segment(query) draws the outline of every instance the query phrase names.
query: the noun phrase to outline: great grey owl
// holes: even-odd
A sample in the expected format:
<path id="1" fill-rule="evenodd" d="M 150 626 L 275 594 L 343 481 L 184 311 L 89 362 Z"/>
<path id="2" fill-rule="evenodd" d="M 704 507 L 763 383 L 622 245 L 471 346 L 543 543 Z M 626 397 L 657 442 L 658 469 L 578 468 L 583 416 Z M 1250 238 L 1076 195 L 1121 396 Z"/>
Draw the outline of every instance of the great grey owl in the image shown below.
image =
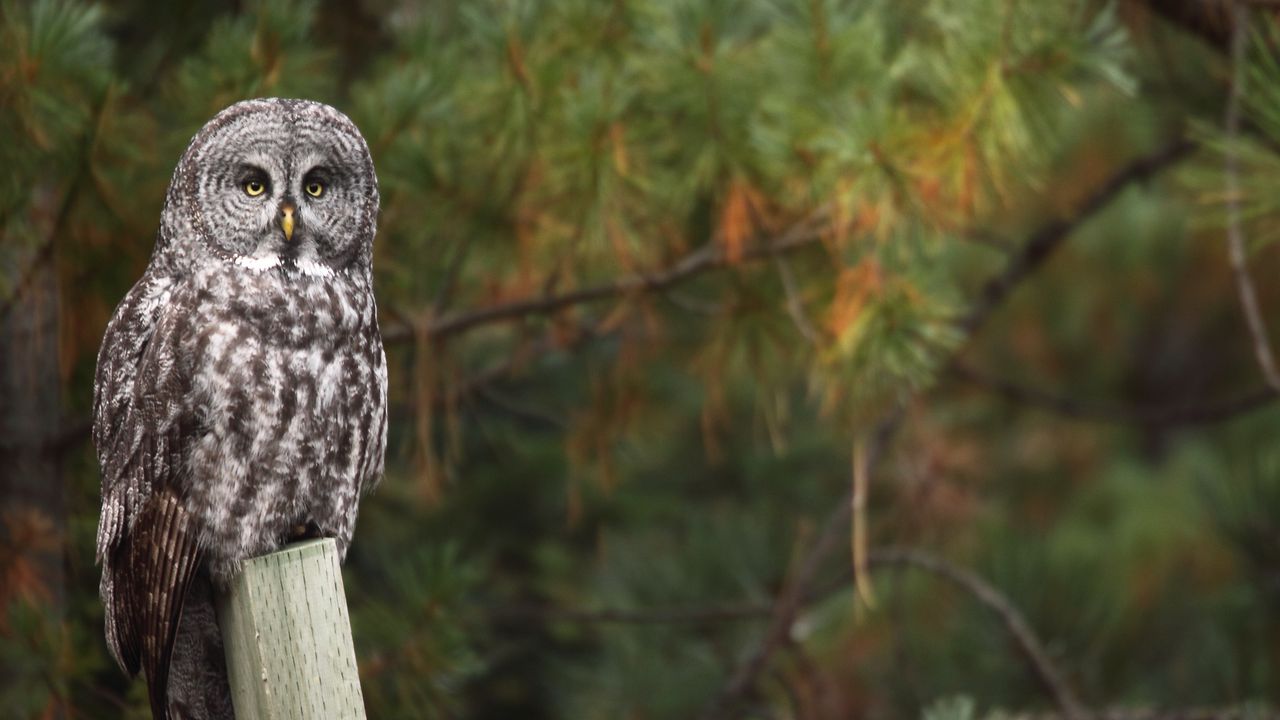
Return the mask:
<path id="1" fill-rule="evenodd" d="M 113 314 L 99 354 L 95 381 L 93 437 L 103 475 L 97 546 L 108 646 L 117 663 L 131 675 L 145 668 L 154 717 L 232 718 L 222 647 L 212 597 L 246 559 L 272 551 L 299 533 L 335 538 L 344 557 L 353 532 L 359 499 L 382 475 L 386 434 L 386 365 L 372 288 L 371 258 L 380 195 L 367 143 L 351 120 L 332 107 L 309 101 L 271 98 L 237 103 L 219 113 L 193 137 L 172 176 L 150 265 Z"/>

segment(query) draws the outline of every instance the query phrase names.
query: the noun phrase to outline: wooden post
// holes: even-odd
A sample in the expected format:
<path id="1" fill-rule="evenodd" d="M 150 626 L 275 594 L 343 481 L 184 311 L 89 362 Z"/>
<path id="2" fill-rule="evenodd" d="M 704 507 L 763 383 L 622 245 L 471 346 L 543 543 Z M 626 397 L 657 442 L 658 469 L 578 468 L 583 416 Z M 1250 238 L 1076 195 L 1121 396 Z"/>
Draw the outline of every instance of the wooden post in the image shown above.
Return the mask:
<path id="1" fill-rule="evenodd" d="M 237 717 L 243 720 L 365 719 L 365 714 L 335 540 L 323 538 L 292 545 L 272 554 L 247 561 L 227 593 L 218 597 L 217 607 L 224 643 L 233 702 Z"/>

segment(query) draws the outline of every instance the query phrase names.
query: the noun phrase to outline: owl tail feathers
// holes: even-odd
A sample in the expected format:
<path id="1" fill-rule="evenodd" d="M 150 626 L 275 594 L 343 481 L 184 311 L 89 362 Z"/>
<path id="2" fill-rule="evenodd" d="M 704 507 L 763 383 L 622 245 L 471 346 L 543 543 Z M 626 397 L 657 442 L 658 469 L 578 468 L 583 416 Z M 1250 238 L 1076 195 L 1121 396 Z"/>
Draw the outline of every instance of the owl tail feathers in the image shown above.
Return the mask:
<path id="1" fill-rule="evenodd" d="M 141 669 L 145 671 L 153 717 L 157 720 L 169 719 L 167 692 L 173 647 L 189 588 L 200 566 L 202 553 L 198 541 L 197 523 L 171 490 L 165 489 L 152 496 L 143 507 L 111 564 L 112 585 L 119 601 L 110 603 L 108 626 L 114 625 L 114 655 L 131 675 Z"/>

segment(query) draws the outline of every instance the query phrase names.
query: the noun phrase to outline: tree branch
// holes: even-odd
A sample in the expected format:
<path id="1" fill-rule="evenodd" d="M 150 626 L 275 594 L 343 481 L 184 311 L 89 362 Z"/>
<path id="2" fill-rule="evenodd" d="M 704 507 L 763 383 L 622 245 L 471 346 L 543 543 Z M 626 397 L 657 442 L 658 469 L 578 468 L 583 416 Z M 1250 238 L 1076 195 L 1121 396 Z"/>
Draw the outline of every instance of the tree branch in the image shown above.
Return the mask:
<path id="1" fill-rule="evenodd" d="M 44 264 L 51 260 L 57 243 L 64 234 L 82 187 L 92 174 L 93 149 L 101 132 L 103 118 L 112 90 L 108 88 L 95 109 L 92 128 L 87 131 L 81 142 L 80 153 L 77 158 L 75 173 L 61 198 L 50 228 L 40 245 L 33 250 L 30 260 L 18 276 L 8 295 L 0 301 L 0 319 L 5 318 L 15 305 L 22 294 Z"/>
<path id="2" fill-rule="evenodd" d="M 1275 402 L 1280 393 L 1268 386 L 1233 398 L 1200 404 L 1185 403 L 1149 406 L 1091 405 L 1073 397 L 1056 395 L 983 374 L 965 365 L 955 363 L 949 368 L 952 375 L 973 385 L 992 391 L 1008 401 L 1030 405 L 1068 418 L 1109 423 L 1165 427 L 1207 425 L 1227 420 L 1256 410 Z"/>
<path id="3" fill-rule="evenodd" d="M 1084 718 L 1087 713 L 1020 610 L 1001 592 L 980 576 L 941 557 L 913 548 L 886 548 L 868 552 L 867 563 L 870 569 L 911 568 L 934 575 L 958 587 L 996 615 L 1014 640 L 1037 678 L 1059 706 L 1063 718 Z M 720 606 L 633 610 L 613 609 L 587 610 L 518 606 L 496 610 L 493 615 L 501 619 L 530 620 L 541 622 L 563 621 L 596 624 L 707 624 L 766 619 L 772 615 L 771 608 L 761 605 L 725 605 Z M 828 596 L 836 590 L 847 586 L 852 578 L 847 574 L 837 582 L 817 593 L 799 597 L 797 609 Z M 780 635 L 777 640 L 780 649 L 790 643 L 789 632 Z"/>
<path id="4" fill-rule="evenodd" d="M 1085 199 L 1080 208 L 1070 216 L 1052 221 L 1033 234 L 1001 273 L 986 282 L 973 308 L 958 323 L 966 334 L 973 335 L 1020 281 L 1040 267 L 1058 245 L 1080 224 L 1093 215 L 1133 182 L 1144 180 L 1191 153 L 1198 146 L 1183 138 L 1158 151 L 1130 162 Z M 729 265 L 731 260 L 720 244 L 708 243 L 667 268 L 654 273 L 638 274 L 564 293 L 507 302 L 483 308 L 449 314 L 433 320 L 427 328 L 431 338 L 437 340 L 483 325 L 534 315 L 548 315 L 573 306 L 645 291 L 664 290 L 701 273 Z M 821 208 L 817 213 L 797 223 L 775 238 L 745 250 L 738 260 L 743 261 L 773 258 L 817 243 L 828 229 L 819 222 L 826 214 Z M 412 328 L 399 323 L 383 328 L 383 339 L 388 345 L 405 342 L 412 338 Z"/>
<path id="5" fill-rule="evenodd" d="M 1231 264 L 1241 306 L 1252 341 L 1256 360 L 1267 384 L 1274 390 L 1280 391 L 1280 374 L 1271 350 L 1270 341 L 1252 280 L 1248 269 L 1240 207 L 1239 150 L 1237 143 L 1241 123 L 1240 106 L 1243 97 L 1246 59 L 1245 55 L 1249 24 L 1249 9 L 1234 2 L 1231 6 L 1231 20 L 1230 56 L 1232 65 L 1232 78 L 1224 120 L 1227 148 L 1224 160 L 1224 178 L 1227 207 L 1227 237 Z"/>
<path id="6" fill-rule="evenodd" d="M 1135 159 L 1123 167 L 1092 192 L 1070 216 L 1050 221 L 1032 234 L 1022 245 L 1003 271 L 988 280 L 983 286 L 976 302 L 958 324 L 967 337 L 976 335 L 995 310 L 1001 306 L 1015 287 L 1041 267 L 1052 254 L 1073 231 L 1107 205 L 1133 183 L 1147 180 L 1162 170 L 1186 157 L 1198 147 L 1192 140 L 1180 139 L 1152 153 Z"/>
<path id="7" fill-rule="evenodd" d="M 729 605 L 722 606 L 655 609 L 615 609 L 581 610 L 550 607 L 518 606 L 496 609 L 492 614 L 499 619 L 528 620 L 539 622 L 556 622 L 560 621 L 595 624 L 693 624 L 700 625 L 747 620 L 759 620 L 769 617 L 770 609 L 767 605 Z"/>
<path id="8" fill-rule="evenodd" d="M 814 546 L 804 558 L 790 581 L 784 584 L 772 606 L 768 626 L 757 648 L 738 669 L 700 716 L 706 720 L 718 718 L 737 704 L 751 691 L 772 654 L 784 646 L 799 611 L 803 606 L 810 586 L 827 557 L 840 543 L 844 527 L 850 520 L 853 506 L 852 488 L 828 518 Z M 902 414 L 901 406 L 879 423 L 867 450 L 866 466 L 872 469 L 894 435 Z"/>
<path id="9" fill-rule="evenodd" d="M 474 394 L 481 400 L 494 407 L 516 420 L 538 427 L 562 431 L 567 429 L 568 423 L 560 417 L 551 413 L 523 405 L 499 392 L 490 384 L 474 385 Z"/>
<path id="10" fill-rule="evenodd" d="M 975 573 L 960 567 L 942 558 L 919 550 L 900 548 L 888 548 L 870 551 L 868 559 L 872 565 L 909 567 L 935 575 L 963 590 L 997 615 L 1015 641 L 1040 682 L 1055 701 L 1065 718 L 1073 719 L 1086 718 L 1089 714 L 1052 661 L 1048 653 L 1018 608 L 993 586 Z"/>
<path id="11" fill-rule="evenodd" d="M 1003 270 L 987 281 L 970 312 L 957 322 L 963 337 L 959 349 L 974 337 L 989 318 L 1008 298 L 1012 291 L 1038 269 L 1073 230 L 1104 207 L 1132 183 L 1148 179 L 1192 152 L 1197 145 L 1189 140 L 1180 139 L 1151 154 L 1131 161 L 1100 185 L 1070 216 L 1053 220 L 1031 234 Z M 701 715 L 705 720 L 717 719 L 738 703 L 754 688 L 757 678 L 789 632 L 816 573 L 833 549 L 851 516 L 852 494 L 851 488 L 828 517 L 821 534 L 803 561 L 793 580 L 784 586 L 775 601 L 769 624 L 757 648 L 737 670 Z M 868 467 L 874 467 L 875 459 L 888 445 L 896 431 L 903 409 L 900 404 L 878 424 L 869 454 Z"/>
<path id="12" fill-rule="evenodd" d="M 1013 639 L 1043 687 L 1051 694 L 1059 708 L 1058 712 L 1009 714 L 1009 719 L 1036 720 L 1067 720 L 1089 716 L 1097 720 L 1227 720 L 1257 717 L 1261 708 L 1244 705 L 1215 708 L 1204 707 L 1176 710 L 1136 707 L 1105 707 L 1090 713 L 1080 702 L 1020 610 L 1000 591 L 980 576 L 939 556 L 914 548 L 885 548 L 869 552 L 868 565 L 872 570 L 913 569 L 933 575 L 959 588 L 995 614 Z M 654 609 L 615 609 L 583 610 L 530 606 L 518 606 L 495 609 L 490 616 L 500 620 L 642 625 L 657 624 L 683 624 L 704 625 L 765 619 L 771 616 L 771 609 L 763 605 L 732 605 Z M 823 591 L 804 597 L 803 605 L 826 598 L 833 592 L 848 586 L 852 576 L 846 574 Z M 789 638 L 785 635 L 780 642 L 783 647 L 790 646 Z"/>
<path id="13" fill-rule="evenodd" d="M 1232 8 L 1237 5 L 1255 7 L 1274 16 L 1280 8 L 1278 0 L 1145 0 L 1145 5 L 1169 22 L 1198 37 L 1218 50 L 1226 50 L 1230 46 L 1232 34 Z"/>
<path id="14" fill-rule="evenodd" d="M 533 315 L 548 315 L 572 306 L 647 291 L 662 290 L 707 271 L 727 266 L 732 262 L 720 244 L 708 243 L 665 269 L 649 274 L 638 274 L 564 293 L 501 303 L 491 306 L 447 315 L 431 322 L 428 331 L 433 339 L 441 339 L 483 325 Z M 766 259 L 815 244 L 827 229 L 810 218 L 798 223 L 774 239 L 747 249 L 741 254 L 740 261 Z M 413 335 L 410 328 L 397 325 L 385 329 L 383 335 L 384 343 L 406 342 Z"/>
<path id="15" fill-rule="evenodd" d="M 1150 9 L 1170 22 L 1199 37 L 1214 47 L 1223 48 L 1228 44 L 1230 33 L 1228 22 L 1228 3 L 1233 0 L 1147 0 L 1146 4 Z"/>
<path id="16" fill-rule="evenodd" d="M 793 274 L 785 258 L 777 255 L 774 260 L 779 273 L 787 300 L 786 307 L 797 329 L 808 343 L 816 347 L 821 347 L 821 336 L 808 317 Z"/>

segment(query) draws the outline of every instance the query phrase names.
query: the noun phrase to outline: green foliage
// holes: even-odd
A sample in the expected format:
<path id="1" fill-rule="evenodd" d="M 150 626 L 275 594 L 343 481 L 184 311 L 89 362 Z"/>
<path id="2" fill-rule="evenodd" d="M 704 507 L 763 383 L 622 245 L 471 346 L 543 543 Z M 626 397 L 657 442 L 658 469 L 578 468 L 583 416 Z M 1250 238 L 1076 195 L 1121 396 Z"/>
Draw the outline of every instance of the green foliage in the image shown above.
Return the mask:
<path id="1" fill-rule="evenodd" d="M 14 269 L 22 266 L 40 242 L 39 230 L 25 207 L 34 202 L 48 213 L 55 213 L 60 180 L 77 172 L 75 164 L 88 151 L 86 140 L 92 133 L 110 78 L 111 47 L 101 28 L 101 11 L 92 7 L 60 0 L 38 0 L 32 3 L 7 2 L 0 6 L 0 138 L 0 165 L 10 170 L 0 175 L 0 231 L 5 239 L 0 249 L 0 297 L 8 297 L 21 275 Z"/>
<path id="2" fill-rule="evenodd" d="M 437 547 L 422 547 L 384 557 L 364 557 L 357 573 L 353 572 L 349 597 L 353 618 L 353 635 L 358 639 L 360 656 L 366 659 L 362 666 L 362 689 L 367 702 L 373 707 L 401 708 L 399 713 L 414 717 L 441 717 L 459 711 L 458 692 L 483 666 L 475 655 L 466 627 L 476 619 L 466 617 L 465 604 L 469 590 L 480 580 L 477 567 L 462 560 L 456 546 L 447 544 Z"/>
<path id="3" fill-rule="evenodd" d="M 329 52 L 314 45 L 312 29 L 317 3 L 304 0 L 262 0 L 249 3 L 244 15 L 219 19 L 214 22 L 200 51 L 184 60 L 177 69 L 168 93 L 172 121 L 193 134 L 212 115 L 239 99 L 262 96 L 309 97 L 324 100 L 332 98 L 334 70 Z"/>
<path id="4" fill-rule="evenodd" d="M 1222 118 L 1213 118 L 1196 124 L 1197 134 L 1216 151 L 1215 163 L 1192 176 L 1190 186 L 1202 194 L 1203 222 L 1210 226 L 1221 226 L 1224 221 L 1223 207 L 1233 198 L 1239 205 L 1241 220 L 1247 231 L 1249 244 L 1256 249 L 1279 240 L 1274 221 L 1280 209 L 1275 200 L 1277 171 L 1280 167 L 1280 154 L 1276 153 L 1275 138 L 1280 137 L 1280 61 L 1274 52 L 1280 33 L 1272 23 L 1255 23 L 1250 37 L 1245 39 L 1246 47 L 1241 68 L 1227 67 L 1233 82 L 1240 82 L 1239 111 L 1244 128 L 1230 135 Z M 1220 170 L 1227 157 L 1233 157 L 1244 184 L 1232 198 L 1228 196 Z"/>
<path id="5" fill-rule="evenodd" d="M 0 179 L 0 218 L 7 219 L 32 193 L 33 170 L 39 162 L 54 170 L 63 169 L 80 148 L 79 142 L 95 116 L 100 97 L 110 78 L 111 47 L 101 28 L 102 13 L 99 9 L 61 0 L 39 0 L 31 4 L 7 2 L 2 9 L 3 50 L 0 58 L 0 131 L 7 140 L 0 161 L 13 170 Z"/>

